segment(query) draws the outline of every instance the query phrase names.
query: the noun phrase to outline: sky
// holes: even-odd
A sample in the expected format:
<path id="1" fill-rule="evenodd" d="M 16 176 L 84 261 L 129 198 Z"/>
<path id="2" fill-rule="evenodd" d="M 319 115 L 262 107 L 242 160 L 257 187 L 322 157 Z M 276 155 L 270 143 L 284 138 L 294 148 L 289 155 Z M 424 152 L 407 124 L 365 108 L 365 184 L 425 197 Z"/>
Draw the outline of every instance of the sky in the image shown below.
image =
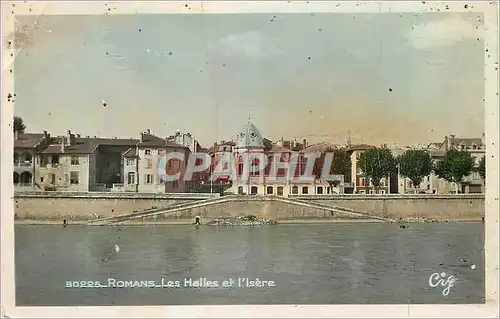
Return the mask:
<path id="1" fill-rule="evenodd" d="M 353 143 L 412 145 L 418 143 L 438 142 L 451 133 L 459 137 L 480 137 L 484 131 L 484 43 L 482 37 L 482 16 L 477 13 L 383 13 L 318 13 L 258 14 L 83 15 L 79 16 L 42 15 L 33 28 L 34 16 L 17 16 L 20 50 L 14 63 L 15 114 L 23 118 L 28 132 L 37 133 L 45 130 L 54 135 L 64 134 L 68 129 L 83 136 L 136 138 L 148 128 L 155 135 L 166 137 L 178 130 L 189 132 L 204 145 L 210 145 L 217 140 L 231 140 L 244 127 L 249 115 L 264 137 L 276 141 L 280 138 L 345 143 L 349 133 Z"/>

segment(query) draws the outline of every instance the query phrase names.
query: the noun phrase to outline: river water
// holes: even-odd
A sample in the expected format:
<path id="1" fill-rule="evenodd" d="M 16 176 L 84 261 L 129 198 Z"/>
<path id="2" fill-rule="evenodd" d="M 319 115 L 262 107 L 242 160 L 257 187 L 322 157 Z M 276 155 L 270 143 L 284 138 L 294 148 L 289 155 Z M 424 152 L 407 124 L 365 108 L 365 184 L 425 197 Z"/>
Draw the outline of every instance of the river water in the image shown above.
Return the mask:
<path id="1" fill-rule="evenodd" d="M 484 225 L 479 221 L 435 224 L 413 224 L 407 229 L 400 229 L 397 224 L 375 223 L 347 223 L 282 225 L 250 228 L 176 225 L 105 227 L 61 226 L 57 225 L 41 226 L 15 225 L 16 301 L 18 306 L 64 306 L 83 305 L 92 306 L 131 305 L 246 304 L 335 304 L 358 303 L 484 303 Z M 443 295 L 444 287 L 429 287 L 429 277 L 434 273 L 445 273 L 444 280 L 451 275 L 456 279 L 447 296 Z M 75 288 L 74 281 L 100 281 L 101 288 Z M 135 287 L 113 288 L 105 285 L 125 285 L 124 281 L 150 281 L 150 287 L 140 287 L 141 283 L 135 283 Z M 263 287 L 246 287 L 246 281 L 237 278 L 259 279 L 268 283 Z M 219 287 L 191 288 L 199 279 L 218 283 Z M 229 279 L 233 279 L 232 287 L 223 287 L 223 282 Z M 175 287 L 175 281 L 179 282 L 180 287 Z"/>

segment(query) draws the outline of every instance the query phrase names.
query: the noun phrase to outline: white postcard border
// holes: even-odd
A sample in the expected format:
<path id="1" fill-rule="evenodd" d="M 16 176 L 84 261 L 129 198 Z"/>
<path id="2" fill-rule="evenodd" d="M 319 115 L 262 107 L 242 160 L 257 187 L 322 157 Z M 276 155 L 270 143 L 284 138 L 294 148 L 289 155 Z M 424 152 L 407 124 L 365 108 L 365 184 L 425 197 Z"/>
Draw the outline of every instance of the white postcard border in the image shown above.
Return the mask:
<path id="1" fill-rule="evenodd" d="M 15 305 L 13 188 L 12 177 L 13 165 L 12 161 L 13 149 L 12 123 L 14 103 L 7 101 L 7 96 L 14 93 L 13 69 L 14 51 L 2 45 L 2 60 L 1 157 L 1 252 L 2 261 L 1 300 L 1 315 L 11 317 L 120 317 L 128 318 L 137 317 L 257 317 L 298 317 L 331 318 L 355 316 L 360 317 L 444 317 L 465 318 L 498 317 L 499 298 L 498 293 L 499 277 L 498 273 L 499 255 L 499 202 L 498 149 L 499 128 L 498 95 L 499 81 L 498 74 L 498 3 L 493 1 L 448 1 L 444 2 L 430 1 L 343 2 L 317 1 L 288 1 L 246 2 L 242 1 L 198 2 L 150 1 L 132 2 L 89 2 L 85 1 L 71 2 L 2 2 L 2 38 L 5 42 L 6 36 L 14 32 L 14 15 L 91 14 L 127 14 L 168 13 L 172 14 L 213 13 L 287 13 L 326 12 L 347 13 L 382 12 L 386 13 L 409 12 L 421 13 L 432 12 L 483 12 L 485 29 L 484 36 L 485 50 L 485 134 L 487 147 L 486 210 L 485 260 L 486 282 L 486 304 L 480 305 L 286 305 L 198 306 L 88 307 L 16 307 Z"/>

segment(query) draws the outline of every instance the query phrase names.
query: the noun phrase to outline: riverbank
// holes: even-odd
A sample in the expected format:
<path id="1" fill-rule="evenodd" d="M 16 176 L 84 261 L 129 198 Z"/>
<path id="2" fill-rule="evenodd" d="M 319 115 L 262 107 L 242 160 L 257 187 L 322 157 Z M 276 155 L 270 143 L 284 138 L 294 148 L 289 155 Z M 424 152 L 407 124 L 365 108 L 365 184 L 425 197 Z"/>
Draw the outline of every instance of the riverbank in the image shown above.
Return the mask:
<path id="1" fill-rule="evenodd" d="M 65 219 L 69 221 L 85 221 L 101 218 L 107 218 L 133 214 L 147 210 L 163 209 L 166 213 L 150 217 L 160 219 L 145 223 L 181 223 L 185 220 L 193 221 L 195 216 L 200 216 L 203 221 L 223 217 L 235 217 L 245 215 L 253 215 L 264 219 L 275 220 L 281 223 L 287 223 L 291 220 L 306 220 L 310 221 L 327 220 L 368 219 L 396 220 L 413 218 L 439 220 L 447 220 L 482 219 L 485 211 L 485 196 L 480 194 L 438 195 L 398 195 L 394 194 L 384 195 L 304 195 L 284 197 L 274 196 L 243 196 L 234 195 L 217 198 L 210 197 L 210 194 L 141 194 L 137 193 L 125 194 L 46 192 L 36 193 L 16 193 L 14 197 L 14 214 L 17 220 L 61 221 Z"/>
<path id="2" fill-rule="evenodd" d="M 288 220 L 280 220 L 277 225 L 296 224 L 327 224 L 350 223 L 384 223 L 384 221 L 371 219 L 319 219 L 315 220 L 307 219 L 292 219 Z M 149 220 L 129 221 L 119 225 L 120 227 L 125 226 L 137 226 L 170 225 L 193 225 L 194 221 L 191 219 L 184 219 L 182 220 Z M 24 220 L 15 220 L 14 224 L 19 225 L 62 225 L 64 220 L 32 220 L 26 219 Z M 433 221 L 437 223 L 456 222 L 465 222 L 476 221 L 480 223 L 481 219 L 473 218 L 456 218 L 458 219 L 449 220 Z M 78 225 L 95 226 L 93 225 L 87 225 L 88 221 L 78 221 L 68 221 L 68 225 Z M 414 223 L 423 223 L 416 221 L 405 221 L 403 222 L 411 224 Z M 203 220 L 201 225 L 204 225 Z"/>

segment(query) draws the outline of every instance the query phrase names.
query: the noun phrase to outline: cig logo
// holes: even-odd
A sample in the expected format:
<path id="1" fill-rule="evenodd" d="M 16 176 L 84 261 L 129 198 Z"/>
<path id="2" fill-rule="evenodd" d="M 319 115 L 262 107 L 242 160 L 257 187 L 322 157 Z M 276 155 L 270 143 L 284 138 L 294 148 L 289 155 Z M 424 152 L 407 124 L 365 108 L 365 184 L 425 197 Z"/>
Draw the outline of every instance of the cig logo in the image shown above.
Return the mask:
<path id="1" fill-rule="evenodd" d="M 451 289 L 456 281 L 455 277 L 451 275 L 447 277 L 447 274 L 444 272 L 440 273 L 433 273 L 429 278 L 429 286 L 434 288 L 439 286 L 444 288 L 442 292 L 443 296 L 448 296 L 450 292 Z"/>

